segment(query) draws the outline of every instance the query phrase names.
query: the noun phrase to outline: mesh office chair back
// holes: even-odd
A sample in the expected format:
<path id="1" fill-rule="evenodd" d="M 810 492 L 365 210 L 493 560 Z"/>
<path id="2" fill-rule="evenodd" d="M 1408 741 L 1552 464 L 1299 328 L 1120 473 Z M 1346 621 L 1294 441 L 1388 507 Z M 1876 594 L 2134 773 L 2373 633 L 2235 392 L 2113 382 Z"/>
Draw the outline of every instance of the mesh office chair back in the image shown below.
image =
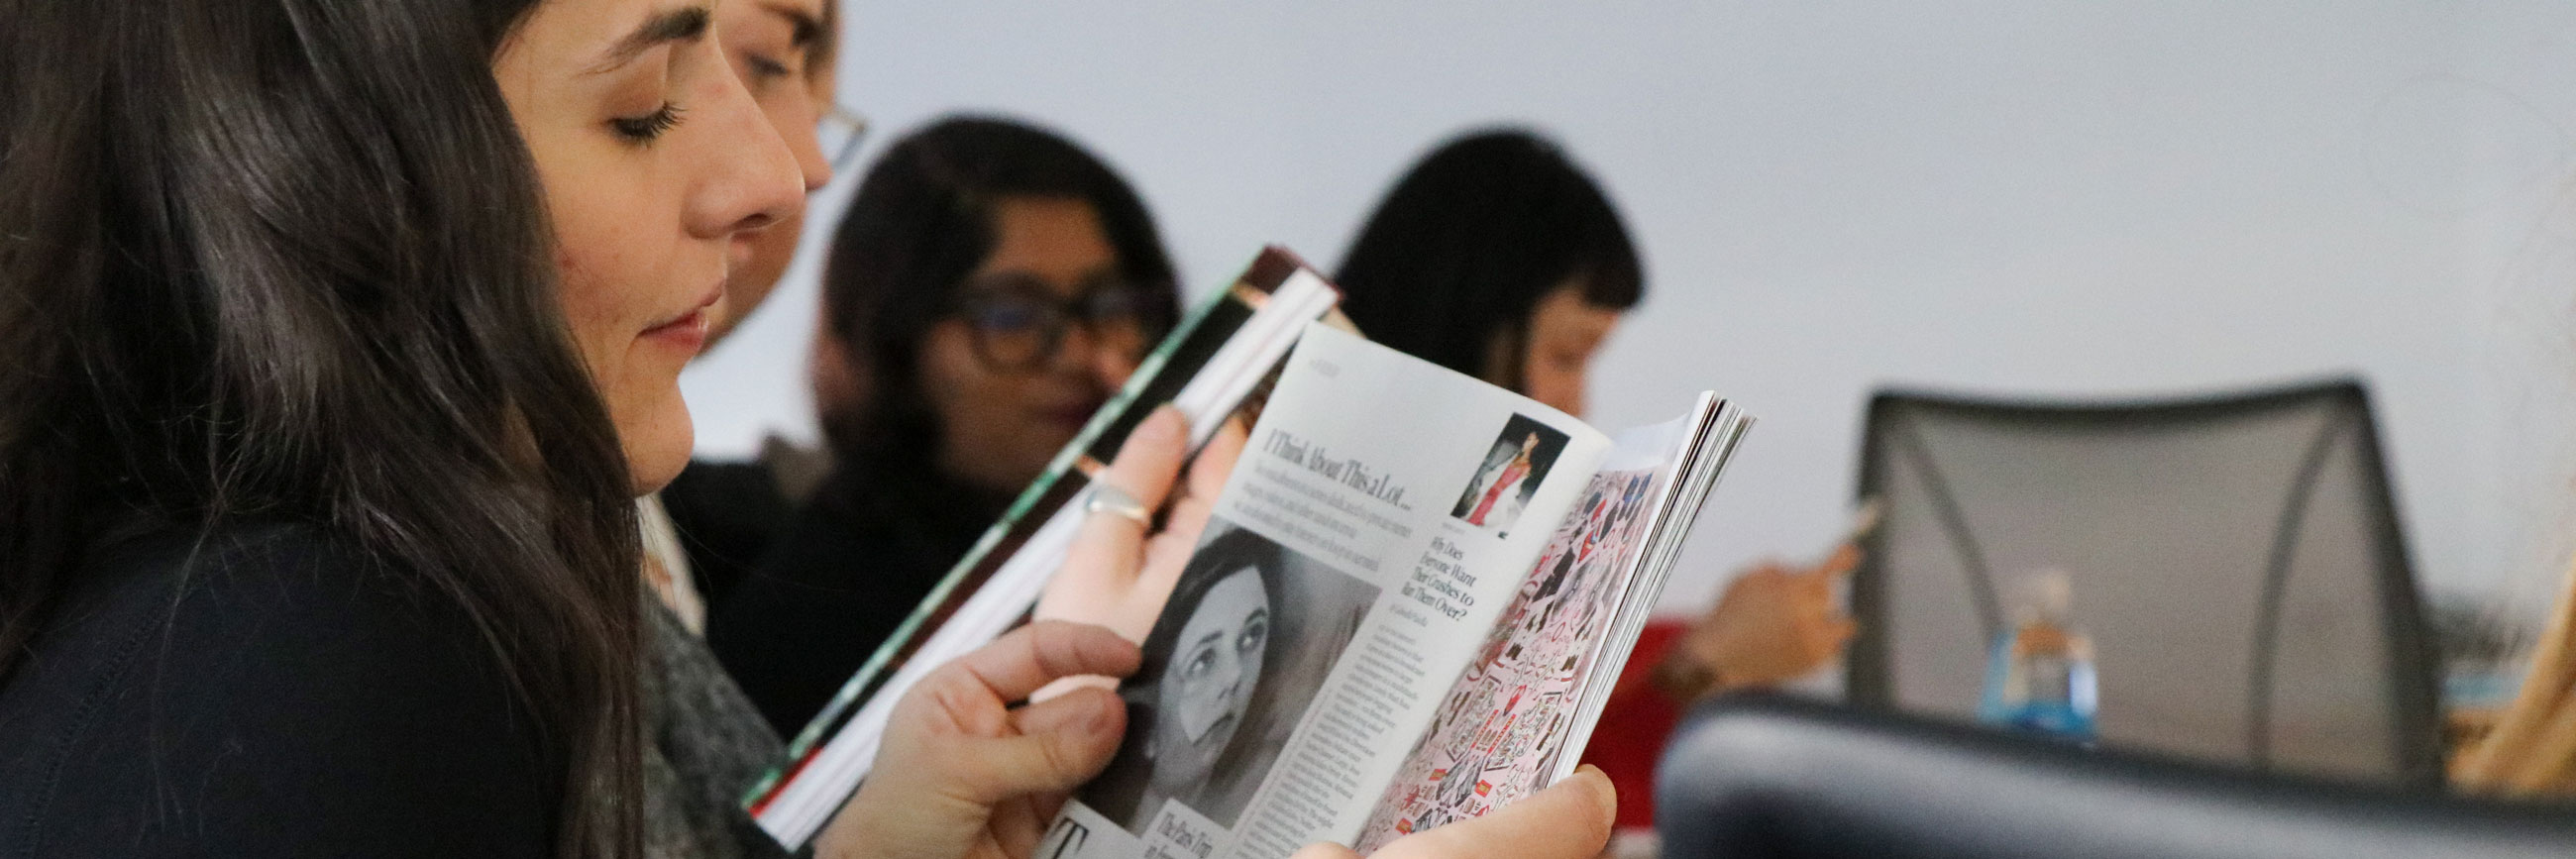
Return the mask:
<path id="1" fill-rule="evenodd" d="M 2244 396 L 2158 403 L 2063 405 L 1991 402 L 1884 392 L 1871 403 L 1859 494 L 1881 499 L 1886 514 L 1853 578 L 1853 611 L 1862 628 L 1849 657 L 1847 690 L 1856 704 L 1967 718 L 1977 710 L 1992 641 L 2012 623 L 2019 583 L 2041 570 L 2064 570 L 2072 584 L 2074 618 L 2096 641 L 2100 694 L 2098 726 L 2103 742 L 2255 767 L 2400 784 L 2439 784 L 2441 774 L 2431 661 L 2366 395 L 2358 383 L 2340 382 Z"/>

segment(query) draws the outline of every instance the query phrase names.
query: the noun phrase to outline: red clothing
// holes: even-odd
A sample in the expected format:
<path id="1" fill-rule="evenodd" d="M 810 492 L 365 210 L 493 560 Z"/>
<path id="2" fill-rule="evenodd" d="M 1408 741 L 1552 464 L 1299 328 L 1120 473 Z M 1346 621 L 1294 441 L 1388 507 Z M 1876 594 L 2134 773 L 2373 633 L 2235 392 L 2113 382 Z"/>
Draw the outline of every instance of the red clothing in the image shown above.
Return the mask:
<path id="1" fill-rule="evenodd" d="M 1484 526 L 1486 517 L 1506 490 L 1515 488 L 1530 469 L 1526 462 L 1516 460 L 1505 466 L 1467 519 L 1470 524 Z"/>
<path id="2" fill-rule="evenodd" d="M 1670 736 L 1682 716 L 1683 709 L 1648 681 L 1653 668 L 1689 627 L 1687 618 L 1651 620 L 1643 629 L 1636 646 L 1622 670 L 1589 743 L 1580 760 L 1598 767 L 1611 779 L 1618 795 L 1617 828 L 1652 828 L 1655 768 Z"/>

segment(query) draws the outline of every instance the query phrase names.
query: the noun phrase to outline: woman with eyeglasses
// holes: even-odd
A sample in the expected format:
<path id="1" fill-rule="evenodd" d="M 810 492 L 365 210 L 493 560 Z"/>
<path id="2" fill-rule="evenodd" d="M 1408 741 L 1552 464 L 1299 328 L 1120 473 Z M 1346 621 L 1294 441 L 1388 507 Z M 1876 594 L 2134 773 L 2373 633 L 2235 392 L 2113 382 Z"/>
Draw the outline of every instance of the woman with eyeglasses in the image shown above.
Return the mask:
<path id="1" fill-rule="evenodd" d="M 998 118 L 943 119 L 893 143 L 864 179 L 833 239 L 824 276 L 822 326 L 815 353 L 817 404 L 835 466 L 745 579 L 716 608 L 707 636 L 726 666 L 782 734 L 799 731 L 1134 369 L 1142 355 L 1177 318 L 1178 297 L 1173 270 L 1143 204 L 1123 180 L 1083 148 L 1046 130 Z"/>
<path id="2" fill-rule="evenodd" d="M 716 48 L 714 4 L 676 0 L 103 0 L 0 3 L 0 375 L 0 855 L 633 857 L 643 854 L 639 591 L 634 499 L 677 472 L 691 437 L 675 378 L 718 314 L 739 244 L 795 210 L 802 195 L 795 157 Z M 1058 675 L 1121 673 L 1138 657 L 1114 632 L 1036 624 L 937 672 L 900 707 L 876 773 L 814 851 L 822 857 L 1024 855 L 1051 801 L 1106 761 L 1124 722 L 1116 697 L 1088 689 L 1024 708 L 1009 705 Z M 1150 473 L 1124 487 L 1159 496 Z M 1606 802 L 1597 786 L 1565 801 Z"/>
<path id="3" fill-rule="evenodd" d="M 694 460 L 659 493 L 642 501 L 639 511 L 646 533 L 648 583 L 693 634 L 703 633 L 706 606 L 719 600 L 763 550 L 791 508 L 784 486 L 796 485 L 794 462 L 729 462 Z M 794 150 L 810 193 L 850 168 L 866 129 L 864 117 L 836 102 L 835 70 L 841 18 L 836 0 L 742 0 L 717 5 L 718 30 L 729 62 L 758 105 Z M 744 242 L 741 259 L 728 276 L 725 312 L 711 321 L 707 338 L 710 351 L 767 300 L 794 259 L 803 233 L 802 210 Z"/>

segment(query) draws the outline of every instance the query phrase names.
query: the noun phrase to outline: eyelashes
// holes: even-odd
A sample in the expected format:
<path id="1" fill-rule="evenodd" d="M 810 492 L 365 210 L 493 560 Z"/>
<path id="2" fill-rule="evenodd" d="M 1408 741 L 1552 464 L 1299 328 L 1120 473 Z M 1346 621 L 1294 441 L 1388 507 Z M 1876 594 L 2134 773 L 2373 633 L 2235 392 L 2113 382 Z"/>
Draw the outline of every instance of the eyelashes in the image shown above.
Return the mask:
<path id="1" fill-rule="evenodd" d="M 653 112 L 639 117 L 610 118 L 609 124 L 613 131 L 631 143 L 640 144 L 650 143 L 679 123 L 683 109 L 675 103 L 666 102 Z"/>

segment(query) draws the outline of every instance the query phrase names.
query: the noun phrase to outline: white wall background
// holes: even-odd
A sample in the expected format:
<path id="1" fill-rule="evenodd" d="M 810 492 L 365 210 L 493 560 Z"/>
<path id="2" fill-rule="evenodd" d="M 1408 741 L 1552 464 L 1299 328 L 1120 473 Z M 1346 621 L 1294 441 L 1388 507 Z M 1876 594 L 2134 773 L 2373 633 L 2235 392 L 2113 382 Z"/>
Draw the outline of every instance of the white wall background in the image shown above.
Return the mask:
<path id="1" fill-rule="evenodd" d="M 2154 394 L 2356 372 L 2372 383 L 2425 586 L 2538 614 L 2557 585 L 2576 524 L 2576 198 L 2565 193 L 2576 157 L 2576 3 L 1933 3 L 1541 2 L 1484 0 L 1195 4 L 1129 0 L 891 3 L 850 0 L 842 98 L 877 121 L 869 155 L 888 137 L 950 110 L 1002 111 L 1056 126 L 1106 156 L 1140 188 L 1195 289 L 1222 284 L 1264 242 L 1288 243 L 1328 269 L 1385 184 L 1435 140 L 1475 123 L 1520 120 L 1553 132 L 1606 183 L 1636 231 L 1649 267 L 1649 297 L 1596 364 L 1594 420 L 1606 428 L 1664 418 L 1703 386 L 1742 399 L 1764 420 L 1705 517 L 1667 607 L 1700 604 L 1736 565 L 1767 554 L 1810 555 L 1841 528 L 1866 394 L 1888 381 L 2027 394 Z M 812 437 L 800 372 L 815 305 L 811 253 L 775 300 L 685 378 L 706 455 L 743 455 L 767 432 Z M 827 231 L 850 182 L 818 196 L 808 237 Z"/>

